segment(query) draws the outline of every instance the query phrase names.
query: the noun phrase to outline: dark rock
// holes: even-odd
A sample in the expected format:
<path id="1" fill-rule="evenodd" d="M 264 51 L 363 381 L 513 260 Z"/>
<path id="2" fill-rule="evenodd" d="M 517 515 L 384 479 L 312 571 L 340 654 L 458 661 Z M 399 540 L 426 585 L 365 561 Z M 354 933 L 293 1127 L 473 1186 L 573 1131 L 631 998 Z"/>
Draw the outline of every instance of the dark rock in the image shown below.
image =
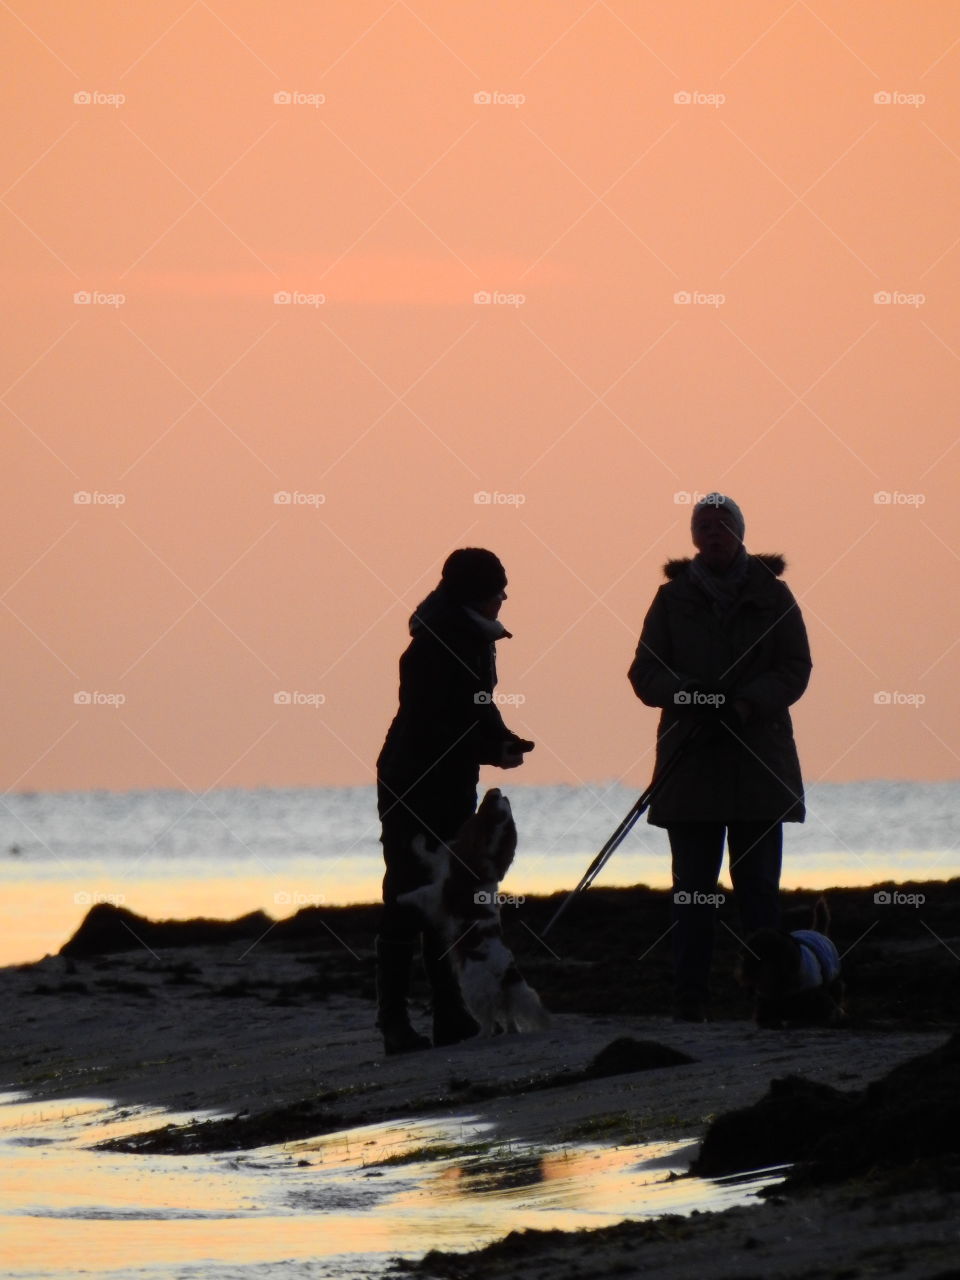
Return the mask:
<path id="1" fill-rule="evenodd" d="M 876 1172 L 908 1170 L 910 1185 L 935 1185 L 950 1191 L 960 1188 L 960 1095 L 956 1088 L 960 1072 L 960 1034 L 955 1034 L 949 1041 L 932 1051 L 901 1064 L 865 1090 L 845 1092 L 797 1077 L 771 1081 L 769 1094 L 752 1107 L 719 1117 L 707 1132 L 700 1155 L 690 1171 L 701 1176 L 747 1171 L 772 1165 L 797 1163 L 784 1186 L 789 1189 L 811 1183 L 834 1182 Z"/>
<path id="2" fill-rule="evenodd" d="M 180 921 L 151 921 L 125 908 L 106 903 L 100 903 L 92 906 L 75 933 L 60 949 L 59 955 L 80 958 L 146 947 L 150 949 L 183 946 L 196 946 L 258 938 L 268 931 L 274 923 L 264 912 L 256 911 L 231 921 L 202 918 Z"/>
<path id="3" fill-rule="evenodd" d="M 842 1116 L 855 1107 L 858 1095 L 839 1091 L 827 1085 L 810 1081 L 801 1077 L 792 1076 L 771 1081 L 768 1094 L 753 1106 L 719 1116 L 708 1129 L 698 1158 L 690 1171 L 700 1177 L 711 1177 L 792 1163 L 803 1159 L 810 1153 L 812 1137 L 837 1126 Z"/>
<path id="4" fill-rule="evenodd" d="M 672 1047 L 653 1041 L 639 1041 L 629 1037 L 620 1037 L 606 1046 L 596 1054 L 584 1071 L 584 1079 L 597 1078 L 652 1069 L 693 1063 L 697 1060 Z"/>

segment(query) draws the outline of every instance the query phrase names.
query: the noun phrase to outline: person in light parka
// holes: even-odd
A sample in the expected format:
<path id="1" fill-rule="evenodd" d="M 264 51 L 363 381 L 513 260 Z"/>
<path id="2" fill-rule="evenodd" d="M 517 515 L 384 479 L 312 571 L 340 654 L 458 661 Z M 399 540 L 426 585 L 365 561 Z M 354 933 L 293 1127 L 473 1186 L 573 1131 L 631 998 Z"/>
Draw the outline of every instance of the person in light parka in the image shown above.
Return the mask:
<path id="1" fill-rule="evenodd" d="M 654 778 L 679 748 L 682 752 L 653 795 L 647 821 L 667 829 L 672 855 L 675 1018 L 691 1021 L 706 1021 L 718 882 L 726 840 L 730 874 L 744 937 L 761 928 L 778 928 L 783 821 L 804 821 L 803 783 L 789 709 L 806 690 L 812 666 L 805 627 L 798 604 L 781 576 L 786 566 L 781 555 L 748 555 L 744 545 L 745 521 L 738 505 L 727 496 L 711 492 L 693 507 L 691 528 L 696 557 L 668 561 L 663 570 L 668 580 L 658 591 L 647 614 L 628 679 L 644 705 L 661 708 Z"/>

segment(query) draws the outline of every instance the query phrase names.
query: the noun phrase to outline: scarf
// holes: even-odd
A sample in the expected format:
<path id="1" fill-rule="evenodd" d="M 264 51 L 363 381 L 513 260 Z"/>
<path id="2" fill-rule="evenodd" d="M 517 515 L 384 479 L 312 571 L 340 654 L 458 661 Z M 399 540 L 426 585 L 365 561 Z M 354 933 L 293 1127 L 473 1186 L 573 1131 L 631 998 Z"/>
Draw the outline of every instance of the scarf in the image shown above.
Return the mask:
<path id="1" fill-rule="evenodd" d="M 486 639 L 493 643 L 502 638 L 512 638 L 512 634 L 507 630 L 499 619 L 489 619 L 467 605 L 462 606 L 464 611 L 478 627 Z"/>
<path id="2" fill-rule="evenodd" d="M 722 618 L 729 612 L 739 596 L 746 579 L 749 567 L 749 557 L 744 547 L 741 545 L 730 566 L 723 574 L 716 574 L 706 568 L 699 553 L 691 560 L 688 570 L 691 578 L 710 600 L 716 617 Z"/>

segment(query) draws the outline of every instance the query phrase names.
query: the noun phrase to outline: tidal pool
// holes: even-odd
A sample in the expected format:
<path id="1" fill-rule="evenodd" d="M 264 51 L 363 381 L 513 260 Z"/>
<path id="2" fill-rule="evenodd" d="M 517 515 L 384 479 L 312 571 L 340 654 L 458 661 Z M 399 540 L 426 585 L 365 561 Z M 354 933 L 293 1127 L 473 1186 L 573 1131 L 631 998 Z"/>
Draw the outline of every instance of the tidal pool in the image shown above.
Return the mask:
<path id="1" fill-rule="evenodd" d="M 532 1146 L 495 1137 L 490 1126 L 470 1117 L 381 1124 L 247 1152 L 190 1156 L 142 1156 L 92 1150 L 93 1144 L 165 1124 L 210 1118 L 211 1112 L 179 1115 L 157 1109 L 116 1107 L 102 1101 L 82 1098 L 40 1103 L 21 1094 L 0 1095 L 0 1274 L 21 1280 L 82 1275 L 159 1280 L 247 1280 L 267 1273 L 285 1280 L 381 1277 L 393 1257 L 418 1257 L 431 1248 L 473 1249 L 523 1228 L 574 1230 L 664 1214 L 721 1209 L 750 1201 L 759 1189 L 782 1178 L 783 1168 L 716 1180 L 670 1177 L 686 1171 L 697 1144 Z"/>

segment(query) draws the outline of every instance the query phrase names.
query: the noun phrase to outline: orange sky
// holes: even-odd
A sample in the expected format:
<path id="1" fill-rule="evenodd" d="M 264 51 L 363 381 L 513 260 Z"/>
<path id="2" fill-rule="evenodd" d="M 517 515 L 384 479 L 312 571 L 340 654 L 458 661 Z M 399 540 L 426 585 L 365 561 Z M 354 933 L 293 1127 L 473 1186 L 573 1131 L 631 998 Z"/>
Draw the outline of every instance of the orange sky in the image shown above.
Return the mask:
<path id="1" fill-rule="evenodd" d="M 811 779 L 958 777 L 956 419 L 960 377 L 960 6 L 892 3 L 421 3 L 156 3 L 149 5 L 4 6 L 3 250 L 7 300 L 0 353 L 8 531 L 3 543 L 4 787 L 19 790 L 366 783 L 394 704 L 406 619 L 455 545 L 492 546 L 511 577 L 499 663 L 508 724 L 538 742 L 522 781 L 648 780 L 656 715 L 638 704 L 624 677 L 665 557 L 689 552 L 689 507 L 674 496 L 722 487 L 744 508 L 749 550 L 783 552 L 810 631 L 816 670 L 795 716 L 805 773 Z M 282 706 L 277 691 L 323 696 Z M 276 491 L 323 497 L 277 505 Z M 516 498 L 477 504 L 478 491 Z"/>

